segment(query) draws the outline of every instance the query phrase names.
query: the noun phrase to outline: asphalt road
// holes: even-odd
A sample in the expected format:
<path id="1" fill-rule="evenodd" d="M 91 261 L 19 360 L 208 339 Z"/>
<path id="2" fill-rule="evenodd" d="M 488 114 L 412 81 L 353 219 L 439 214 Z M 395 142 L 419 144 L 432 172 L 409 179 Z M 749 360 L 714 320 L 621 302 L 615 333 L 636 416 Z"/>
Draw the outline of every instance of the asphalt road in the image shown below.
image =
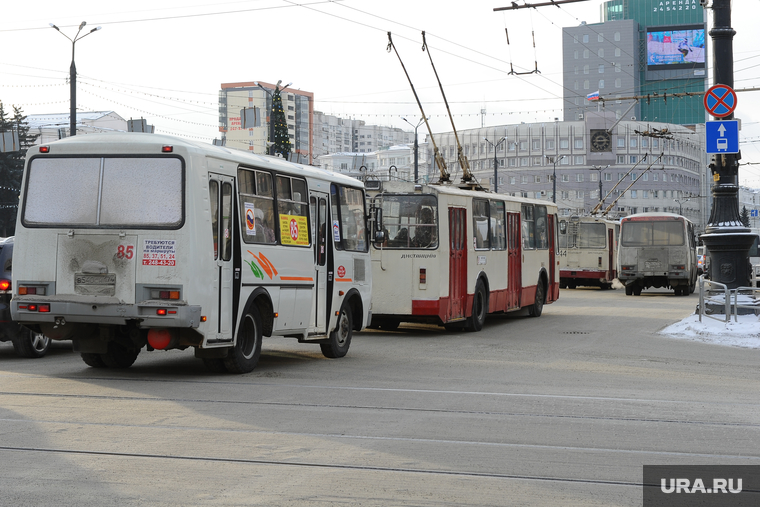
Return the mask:
<path id="1" fill-rule="evenodd" d="M 511 316 L 490 317 L 481 333 L 450 333 L 432 326 L 402 326 L 396 333 L 369 331 L 355 335 L 349 356 L 335 361 L 324 358 L 316 345 L 301 345 L 290 339 L 266 339 L 257 370 L 243 376 L 210 374 L 190 351 L 143 352 L 130 370 L 89 369 L 64 341 L 40 360 L 18 359 L 9 343 L 0 343 L 0 506 L 219 506 L 264 505 L 333 506 L 642 505 L 642 464 L 760 464 L 759 351 L 724 347 L 662 337 L 656 331 L 693 313 L 698 296 L 676 297 L 669 291 L 645 291 L 640 297 L 626 296 L 622 290 L 564 289 L 558 302 L 545 307 L 543 317 Z"/>

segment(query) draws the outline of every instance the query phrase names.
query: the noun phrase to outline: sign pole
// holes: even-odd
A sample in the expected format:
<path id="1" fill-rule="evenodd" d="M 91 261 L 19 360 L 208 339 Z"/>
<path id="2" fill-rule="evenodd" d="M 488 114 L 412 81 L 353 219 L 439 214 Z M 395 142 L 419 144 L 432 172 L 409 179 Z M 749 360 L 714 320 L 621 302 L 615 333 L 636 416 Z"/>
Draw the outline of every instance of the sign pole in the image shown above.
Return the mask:
<path id="1" fill-rule="evenodd" d="M 740 153 L 721 153 L 712 155 L 710 167 L 714 183 L 712 191 L 713 200 L 710 218 L 701 239 L 709 251 L 711 258 L 709 273 L 711 280 L 724 284 L 730 289 L 750 286 L 750 264 L 748 258 L 749 249 L 754 241 L 755 235 L 742 224 L 739 212 L 738 192 L 739 188 L 738 171 Z M 705 107 L 712 116 L 732 120 L 737 98 L 732 90 L 734 82 L 733 69 L 733 38 L 736 33 L 731 26 L 731 0 L 712 0 L 713 26 L 709 33 L 713 41 L 713 76 L 715 85 L 705 95 Z"/>

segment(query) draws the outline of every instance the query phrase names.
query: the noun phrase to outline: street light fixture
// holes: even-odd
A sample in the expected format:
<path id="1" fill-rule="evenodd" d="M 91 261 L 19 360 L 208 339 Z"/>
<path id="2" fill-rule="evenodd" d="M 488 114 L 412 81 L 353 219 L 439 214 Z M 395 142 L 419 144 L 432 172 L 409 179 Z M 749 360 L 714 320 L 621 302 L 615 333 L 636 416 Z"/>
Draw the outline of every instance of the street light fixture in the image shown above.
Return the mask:
<path id="1" fill-rule="evenodd" d="M 415 134 L 414 141 L 414 183 L 417 183 L 418 179 L 418 143 L 417 130 L 420 125 L 425 121 L 429 119 L 423 116 L 419 121 L 416 126 L 403 117 L 401 119 L 411 125 L 414 129 Z"/>
<path id="2" fill-rule="evenodd" d="M 494 153 L 494 192 L 497 193 L 498 189 L 498 178 L 497 174 L 498 166 L 497 155 L 497 151 L 498 147 L 501 143 L 506 141 L 506 137 L 502 137 L 500 140 L 495 143 L 493 143 L 484 137 L 484 139 L 487 143 L 493 147 Z"/>
<path id="3" fill-rule="evenodd" d="M 607 169 L 610 165 L 608 164 L 607 166 L 603 168 L 600 166 L 593 165 L 591 166 L 592 170 L 600 171 L 599 172 L 599 198 L 600 208 L 602 204 L 603 206 L 603 192 L 602 171 Z"/>
<path id="4" fill-rule="evenodd" d="M 556 204 L 556 164 L 564 158 L 565 158 L 565 155 L 562 155 L 558 158 L 554 157 L 546 156 L 547 161 L 553 162 L 553 193 L 552 198 L 554 203 Z"/>
<path id="5" fill-rule="evenodd" d="M 677 202 L 679 205 L 679 215 L 682 215 L 682 207 L 683 203 L 685 203 L 691 200 L 690 196 L 689 198 L 678 200 L 680 199 L 674 199 L 674 202 Z"/>
<path id="6" fill-rule="evenodd" d="M 80 37 L 80 33 L 87 23 L 84 20 L 80 25 L 77 33 L 73 39 L 64 34 L 55 24 L 50 23 L 50 26 L 56 30 L 69 40 L 72 42 L 72 59 L 70 67 L 70 136 L 76 136 L 76 71 L 74 55 L 75 57 L 75 43 L 85 37 L 101 29 L 101 26 L 94 28 Z"/>

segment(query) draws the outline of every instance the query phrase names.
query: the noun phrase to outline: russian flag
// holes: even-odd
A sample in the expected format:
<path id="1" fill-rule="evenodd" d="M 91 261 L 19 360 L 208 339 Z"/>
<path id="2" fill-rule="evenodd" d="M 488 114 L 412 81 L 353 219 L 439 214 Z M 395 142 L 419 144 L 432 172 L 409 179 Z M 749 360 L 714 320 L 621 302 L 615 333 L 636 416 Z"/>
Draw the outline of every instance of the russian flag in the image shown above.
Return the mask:
<path id="1" fill-rule="evenodd" d="M 597 89 L 597 91 L 587 95 L 587 100 L 591 101 L 598 100 L 599 100 L 599 92 Z"/>

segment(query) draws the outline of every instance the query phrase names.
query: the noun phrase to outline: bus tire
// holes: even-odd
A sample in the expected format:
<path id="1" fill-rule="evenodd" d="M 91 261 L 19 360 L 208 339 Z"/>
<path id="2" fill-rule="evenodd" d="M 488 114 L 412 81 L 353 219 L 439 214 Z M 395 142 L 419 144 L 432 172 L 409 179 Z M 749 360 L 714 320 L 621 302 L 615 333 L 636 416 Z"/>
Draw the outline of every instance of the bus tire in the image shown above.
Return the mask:
<path id="1" fill-rule="evenodd" d="M 262 321 L 258 309 L 255 305 L 251 305 L 248 312 L 244 317 L 240 325 L 236 342 L 229 352 L 228 357 L 223 360 L 224 365 L 228 372 L 241 374 L 251 372 L 256 366 L 260 357 L 262 341 Z"/>
<path id="2" fill-rule="evenodd" d="M 339 358 L 344 357 L 347 353 L 351 343 L 353 328 L 353 320 L 351 307 L 344 301 L 340 311 L 336 328 L 330 334 L 329 340 L 325 343 L 321 343 L 320 346 L 323 355 L 328 358 Z"/>
<path id="3" fill-rule="evenodd" d="M 625 292 L 627 296 L 633 295 L 633 285 L 631 284 L 627 284 L 625 287 Z"/>
<path id="4" fill-rule="evenodd" d="M 485 287 L 482 280 L 478 280 L 473 297 L 472 316 L 467 320 L 467 331 L 477 332 L 482 330 L 488 311 L 488 301 Z"/>
<path id="5" fill-rule="evenodd" d="M 96 353 L 81 353 L 81 357 L 86 364 L 91 367 L 96 368 L 104 368 L 107 366 L 101 357 L 101 355 Z"/>
<path id="6" fill-rule="evenodd" d="M 642 292 L 642 287 L 638 286 L 637 286 L 633 288 L 633 294 L 636 296 L 640 296 Z"/>
<path id="7" fill-rule="evenodd" d="M 133 347 L 127 347 L 115 341 L 110 341 L 108 344 L 108 348 L 106 353 L 100 355 L 101 359 L 105 365 L 111 368 L 129 368 L 135 361 L 141 350 Z"/>
<path id="8" fill-rule="evenodd" d="M 14 323 L 14 328 L 11 338 L 16 354 L 21 357 L 32 358 L 42 358 L 47 352 L 51 343 L 51 339 L 43 334 L 34 331 L 24 326 Z"/>
<path id="9" fill-rule="evenodd" d="M 541 317 L 543 308 L 545 301 L 545 290 L 544 285 L 540 277 L 537 284 L 535 299 L 533 305 L 529 309 L 529 315 L 532 317 Z"/>

